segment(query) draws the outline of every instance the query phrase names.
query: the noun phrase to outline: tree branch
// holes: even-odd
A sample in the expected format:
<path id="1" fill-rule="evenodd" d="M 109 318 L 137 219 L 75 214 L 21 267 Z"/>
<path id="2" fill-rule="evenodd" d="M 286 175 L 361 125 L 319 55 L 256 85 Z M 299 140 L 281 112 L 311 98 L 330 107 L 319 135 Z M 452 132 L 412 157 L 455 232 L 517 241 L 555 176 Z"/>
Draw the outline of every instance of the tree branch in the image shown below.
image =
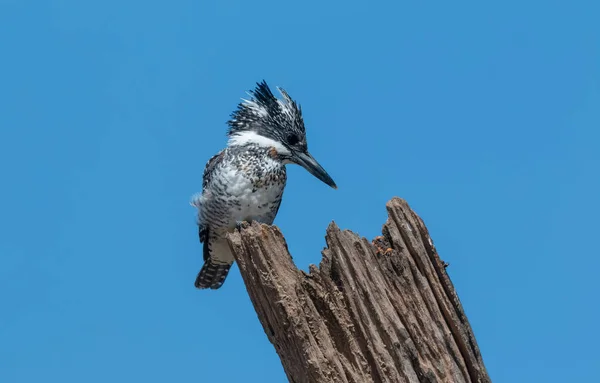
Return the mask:
<path id="1" fill-rule="evenodd" d="M 326 237 L 327 245 L 319 268 L 312 264 L 308 274 L 296 268 L 289 253 L 285 239 L 277 227 L 254 223 L 229 236 L 229 241 L 250 297 L 266 334 L 278 353 L 290 382 L 298 383 L 345 382 L 411 382 L 490 382 L 478 346 L 459 299 L 422 221 L 402 199 L 395 198 L 387 203 L 388 219 L 383 228 L 383 237 L 376 238 L 372 243 L 347 230 L 341 230 L 333 223 L 328 226 Z"/>

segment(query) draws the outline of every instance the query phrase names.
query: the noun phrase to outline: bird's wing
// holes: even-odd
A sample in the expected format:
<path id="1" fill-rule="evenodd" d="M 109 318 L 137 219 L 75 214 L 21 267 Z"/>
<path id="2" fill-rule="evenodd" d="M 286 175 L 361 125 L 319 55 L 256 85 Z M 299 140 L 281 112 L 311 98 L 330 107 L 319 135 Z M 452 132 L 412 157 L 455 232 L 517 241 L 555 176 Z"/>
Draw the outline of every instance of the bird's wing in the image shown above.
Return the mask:
<path id="1" fill-rule="evenodd" d="M 213 171 L 217 164 L 223 159 L 224 151 L 224 150 L 218 153 L 210 158 L 207 163 L 204 170 L 203 177 L 203 193 L 206 188 L 209 183 L 210 183 Z"/>
<path id="2" fill-rule="evenodd" d="M 224 150 L 218 153 L 210 158 L 207 162 L 203 173 L 202 194 L 197 198 L 197 202 L 192 204 L 200 208 L 202 197 L 207 187 L 210 183 L 213 171 L 218 163 L 223 160 Z M 199 224 L 199 239 L 201 243 L 207 244 L 208 236 L 208 227 L 201 222 Z"/>
<path id="3" fill-rule="evenodd" d="M 274 211 L 273 216 L 273 220 L 272 218 L 273 222 L 278 213 L 278 211 L 281 205 L 282 199 L 281 197 L 278 202 L 276 207 L 274 208 L 273 213 Z"/>

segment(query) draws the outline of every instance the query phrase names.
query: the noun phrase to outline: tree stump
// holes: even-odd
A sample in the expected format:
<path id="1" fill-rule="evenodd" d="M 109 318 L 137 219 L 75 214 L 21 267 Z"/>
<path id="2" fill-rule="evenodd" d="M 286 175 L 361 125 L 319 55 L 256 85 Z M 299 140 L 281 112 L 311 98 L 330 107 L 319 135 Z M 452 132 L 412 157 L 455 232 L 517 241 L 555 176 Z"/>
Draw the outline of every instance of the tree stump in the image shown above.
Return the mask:
<path id="1" fill-rule="evenodd" d="M 277 227 L 253 223 L 230 235 L 229 241 L 250 297 L 266 334 L 278 353 L 290 382 L 299 383 L 345 382 L 352 383 L 385 382 L 393 383 L 404 382 L 490 382 L 477 343 L 453 286 L 423 222 L 402 199 L 394 198 L 387 203 L 388 219 L 383 228 L 383 235 L 371 242 L 347 230 L 341 230 L 332 221 L 326 232 L 327 248 L 322 251 L 323 257 L 319 268 L 311 264 L 308 275 L 294 265 L 283 236 Z"/>

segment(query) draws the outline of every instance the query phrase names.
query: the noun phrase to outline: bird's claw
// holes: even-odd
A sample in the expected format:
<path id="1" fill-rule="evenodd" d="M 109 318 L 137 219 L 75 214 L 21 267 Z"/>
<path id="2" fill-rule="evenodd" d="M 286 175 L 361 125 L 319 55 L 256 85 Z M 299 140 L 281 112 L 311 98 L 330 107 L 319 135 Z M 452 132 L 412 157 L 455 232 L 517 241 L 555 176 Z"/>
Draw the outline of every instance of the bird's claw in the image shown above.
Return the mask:
<path id="1" fill-rule="evenodd" d="M 249 222 L 243 220 L 241 221 L 236 221 L 236 228 L 239 232 L 240 231 L 245 227 L 249 225 Z"/>

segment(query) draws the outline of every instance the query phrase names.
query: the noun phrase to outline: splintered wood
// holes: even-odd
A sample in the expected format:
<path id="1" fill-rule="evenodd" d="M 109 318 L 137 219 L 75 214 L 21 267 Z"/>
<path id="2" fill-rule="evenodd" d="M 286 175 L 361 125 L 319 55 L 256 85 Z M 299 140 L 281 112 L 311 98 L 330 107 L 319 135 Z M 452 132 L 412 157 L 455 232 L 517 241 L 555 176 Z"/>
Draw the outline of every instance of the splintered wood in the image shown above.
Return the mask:
<path id="1" fill-rule="evenodd" d="M 229 241 L 250 297 L 267 336 L 276 349 L 290 382 L 301 383 L 347 382 L 352 383 L 444 382 L 455 383 L 467 382 L 480 383 L 490 382 L 477 343 L 454 288 L 423 222 L 402 199 L 395 198 L 387 203 L 388 219 L 383 228 L 382 236 L 371 242 L 347 230 L 341 230 L 333 223 L 327 228 L 326 239 L 327 245 L 320 266 L 311 265 L 309 274 L 298 269 L 290 256 L 285 239 L 277 227 L 254 223 L 230 235 Z"/>

